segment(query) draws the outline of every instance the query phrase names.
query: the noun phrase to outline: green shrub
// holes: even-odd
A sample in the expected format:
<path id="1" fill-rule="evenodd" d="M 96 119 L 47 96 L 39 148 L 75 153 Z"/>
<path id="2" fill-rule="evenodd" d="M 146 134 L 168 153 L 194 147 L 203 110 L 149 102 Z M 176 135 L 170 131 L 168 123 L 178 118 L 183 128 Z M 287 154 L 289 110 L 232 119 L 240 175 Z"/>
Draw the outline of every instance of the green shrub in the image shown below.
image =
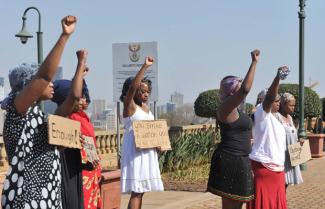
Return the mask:
<path id="1" fill-rule="evenodd" d="M 190 167 L 204 164 L 209 163 L 213 152 L 216 146 L 216 136 L 213 128 L 208 130 L 200 131 L 193 133 L 184 135 L 177 138 L 171 139 L 171 144 L 172 150 L 162 153 L 159 157 L 159 161 L 160 167 L 162 172 L 167 172 L 186 169 Z"/>
<path id="2" fill-rule="evenodd" d="M 308 87 L 305 87 L 305 95 L 304 114 L 304 118 L 306 118 L 319 117 L 321 113 L 321 104 L 320 99 L 318 95 L 315 91 Z M 293 94 L 296 99 L 296 105 L 295 110 L 293 116 L 293 118 L 298 118 L 299 116 L 299 85 L 297 84 L 281 84 L 280 86 L 279 93 L 285 93 L 287 92 Z"/>
<path id="3" fill-rule="evenodd" d="M 217 112 L 217 110 L 220 104 L 220 99 L 219 101 L 218 94 L 219 90 L 217 89 L 211 89 L 213 90 L 208 90 L 201 93 L 200 93 L 195 102 L 194 105 L 195 114 L 198 116 L 202 117 L 211 118 L 216 118 Z"/>
<path id="4" fill-rule="evenodd" d="M 245 103 L 246 114 L 249 115 L 251 115 L 254 108 L 254 105 L 249 103 Z"/>

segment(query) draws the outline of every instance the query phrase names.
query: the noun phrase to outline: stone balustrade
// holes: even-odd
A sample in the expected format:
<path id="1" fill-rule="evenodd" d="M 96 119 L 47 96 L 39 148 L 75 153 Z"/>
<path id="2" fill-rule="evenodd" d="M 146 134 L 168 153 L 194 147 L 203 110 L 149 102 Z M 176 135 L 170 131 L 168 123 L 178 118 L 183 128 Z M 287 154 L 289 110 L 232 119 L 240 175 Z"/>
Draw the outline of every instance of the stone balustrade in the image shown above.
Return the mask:
<path id="1" fill-rule="evenodd" d="M 7 164 L 8 166 L 7 160 L 5 148 L 5 145 L 4 145 L 2 136 L 0 136 L 0 173 L 2 173 L 6 171 L 7 169 Z"/>
<path id="2" fill-rule="evenodd" d="M 96 135 L 97 142 L 96 147 L 101 159 L 101 163 L 104 170 L 115 170 L 119 167 L 118 158 L 119 152 L 118 154 L 117 137 L 116 131 L 95 131 Z M 171 140 L 176 139 L 179 137 L 188 135 L 197 134 L 202 131 L 206 131 L 215 130 L 215 124 L 204 124 L 200 125 L 192 125 L 172 127 L 169 128 L 169 135 Z M 8 166 L 6 154 L 2 136 L 0 136 L 0 173 L 6 171 Z M 121 145 L 123 138 L 123 129 L 120 132 L 120 139 Z M 315 127 L 316 119 L 311 121 L 311 127 Z M 307 122 L 304 124 L 307 126 Z"/>
<path id="3" fill-rule="evenodd" d="M 101 163 L 104 170 L 115 170 L 119 167 L 118 160 L 118 155 L 117 136 L 116 131 L 95 131 L 97 143 L 96 146 L 101 159 Z M 196 134 L 202 131 L 208 130 L 215 129 L 215 124 L 204 124 L 202 125 L 194 125 L 174 127 L 169 127 L 169 135 L 171 139 L 175 139 L 179 136 L 184 136 L 192 134 Z M 0 172 L 6 171 L 8 165 L 7 160 L 5 149 L 3 141 L 2 136 L 0 136 Z M 121 144 L 122 144 L 123 134 L 124 130 L 121 130 L 120 133 Z"/>
<path id="4" fill-rule="evenodd" d="M 201 125 L 190 125 L 184 126 L 170 127 L 169 130 L 169 135 L 171 139 L 176 139 L 179 137 L 183 136 L 190 135 L 194 134 L 195 135 L 202 131 L 206 131 L 215 130 L 215 124 L 203 124 Z"/>

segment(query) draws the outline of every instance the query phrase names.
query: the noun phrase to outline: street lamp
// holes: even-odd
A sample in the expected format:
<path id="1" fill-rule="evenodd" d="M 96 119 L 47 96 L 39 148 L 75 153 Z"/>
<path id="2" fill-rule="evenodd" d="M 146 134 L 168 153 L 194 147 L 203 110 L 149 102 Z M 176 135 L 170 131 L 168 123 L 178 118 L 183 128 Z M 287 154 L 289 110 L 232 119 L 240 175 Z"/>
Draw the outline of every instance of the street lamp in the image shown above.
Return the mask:
<path id="1" fill-rule="evenodd" d="M 22 16 L 23 23 L 21 31 L 17 34 L 15 36 L 19 38 L 23 44 L 26 44 L 28 40 L 28 38 L 32 38 L 33 36 L 27 31 L 26 26 L 26 22 L 27 18 L 26 15 L 29 10 L 32 9 L 36 10 L 39 16 L 38 28 L 37 35 L 37 40 L 38 58 L 38 64 L 41 64 L 43 61 L 43 42 L 41 28 L 41 15 L 39 11 L 36 7 L 29 7 L 24 11 L 23 18 Z"/>
<path id="2" fill-rule="evenodd" d="M 304 9 L 305 5 L 305 0 L 298 0 L 301 2 L 299 3 L 300 11 L 298 12 L 299 18 L 299 105 L 299 127 L 298 134 L 299 138 L 306 138 L 306 132 L 304 126 L 304 21 L 306 16 L 305 13 Z"/>
<path id="3" fill-rule="evenodd" d="M 304 23 L 305 17 L 306 17 L 304 8 L 305 6 L 305 0 L 299 0 L 299 4 L 300 10 L 298 13 L 299 19 L 299 123 L 298 136 L 299 138 L 303 138 L 305 139 L 307 137 L 305 128 L 304 127 Z M 305 163 L 301 165 L 301 170 L 306 170 L 307 168 Z"/>

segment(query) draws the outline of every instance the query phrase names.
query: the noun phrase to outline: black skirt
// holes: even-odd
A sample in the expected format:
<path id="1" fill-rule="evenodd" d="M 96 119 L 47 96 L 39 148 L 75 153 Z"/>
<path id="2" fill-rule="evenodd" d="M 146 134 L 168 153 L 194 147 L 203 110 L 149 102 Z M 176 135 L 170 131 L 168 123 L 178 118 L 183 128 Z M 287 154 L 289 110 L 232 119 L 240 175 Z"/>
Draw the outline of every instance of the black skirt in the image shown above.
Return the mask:
<path id="1" fill-rule="evenodd" d="M 207 190 L 210 192 L 219 196 L 239 201 L 247 202 L 254 199 L 254 189 L 252 173 L 251 168 L 251 163 L 248 156 L 238 156 L 234 155 L 218 150 L 214 151 L 211 162 L 210 175 L 209 174 L 208 186 Z"/>
<path id="2" fill-rule="evenodd" d="M 61 170 L 62 180 L 62 209 L 83 209 L 84 207 L 82 184 L 82 172 L 81 155 L 79 149 L 73 149 L 67 148 L 60 151 Z"/>

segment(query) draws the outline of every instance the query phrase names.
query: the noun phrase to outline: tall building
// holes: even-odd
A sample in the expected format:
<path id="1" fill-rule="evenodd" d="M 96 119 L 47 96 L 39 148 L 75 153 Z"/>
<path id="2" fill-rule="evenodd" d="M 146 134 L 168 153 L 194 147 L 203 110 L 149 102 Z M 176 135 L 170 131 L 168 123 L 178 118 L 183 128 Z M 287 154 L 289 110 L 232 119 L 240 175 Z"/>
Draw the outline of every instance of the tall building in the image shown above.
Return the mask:
<path id="1" fill-rule="evenodd" d="M 57 107 L 56 103 L 53 102 L 49 100 L 45 101 L 44 102 L 44 112 L 51 114 L 53 114 L 55 111 Z M 53 81 L 63 79 L 63 69 L 62 67 L 58 67 L 57 73 L 56 73 L 54 78 Z"/>
<path id="2" fill-rule="evenodd" d="M 57 71 L 53 80 L 56 80 L 63 79 L 63 67 L 61 67 L 59 66 Z"/>
<path id="3" fill-rule="evenodd" d="M 167 112 L 166 107 L 166 105 L 161 105 L 157 107 L 157 114 L 158 118 L 163 114 L 165 114 Z"/>
<path id="4" fill-rule="evenodd" d="M 106 118 L 107 120 L 106 119 L 107 123 L 107 130 L 116 130 L 117 124 L 117 119 L 115 111 L 111 111 L 113 112 L 108 113 Z"/>
<path id="5" fill-rule="evenodd" d="M 177 92 L 173 92 L 175 93 L 171 95 L 171 103 L 177 104 L 176 105 L 176 107 L 180 107 L 183 106 L 183 99 L 184 95 L 180 93 Z"/>
<path id="6" fill-rule="evenodd" d="M 1 101 L 5 98 L 4 83 L 4 77 L 0 77 L 0 101 Z"/>
<path id="7" fill-rule="evenodd" d="M 92 108 L 92 120 L 98 120 L 101 114 L 105 111 L 106 107 L 106 101 L 103 99 L 93 99 L 91 104 Z"/>
<path id="8" fill-rule="evenodd" d="M 97 119 L 93 120 L 93 124 L 95 128 L 103 129 L 108 130 L 116 130 L 117 125 L 117 121 L 116 112 L 112 109 L 106 109 L 103 113 L 99 115 Z"/>
<path id="9" fill-rule="evenodd" d="M 171 102 L 168 102 L 166 105 L 166 109 L 167 113 L 173 112 L 176 111 L 176 104 Z"/>

